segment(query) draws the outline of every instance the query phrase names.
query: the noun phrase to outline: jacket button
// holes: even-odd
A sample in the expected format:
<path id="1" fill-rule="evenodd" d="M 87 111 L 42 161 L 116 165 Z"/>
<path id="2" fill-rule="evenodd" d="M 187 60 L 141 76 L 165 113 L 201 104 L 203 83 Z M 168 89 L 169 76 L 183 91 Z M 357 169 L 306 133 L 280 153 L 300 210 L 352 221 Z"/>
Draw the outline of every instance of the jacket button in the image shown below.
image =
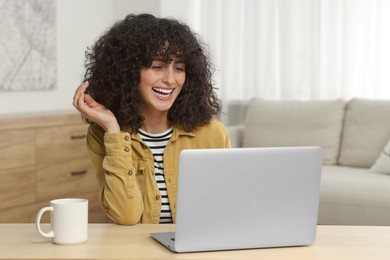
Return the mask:
<path id="1" fill-rule="evenodd" d="M 132 176 L 133 175 L 133 171 L 131 169 L 128 173 L 129 176 Z"/>
<path id="2" fill-rule="evenodd" d="M 125 152 L 129 152 L 129 148 L 127 147 L 125 147 L 124 150 Z"/>
<path id="3" fill-rule="evenodd" d="M 160 195 L 156 195 L 155 199 L 156 197 L 156 200 L 160 200 Z"/>
<path id="4" fill-rule="evenodd" d="M 129 139 L 129 136 L 125 136 L 125 140 L 128 141 L 129 141 L 130 137 Z"/>

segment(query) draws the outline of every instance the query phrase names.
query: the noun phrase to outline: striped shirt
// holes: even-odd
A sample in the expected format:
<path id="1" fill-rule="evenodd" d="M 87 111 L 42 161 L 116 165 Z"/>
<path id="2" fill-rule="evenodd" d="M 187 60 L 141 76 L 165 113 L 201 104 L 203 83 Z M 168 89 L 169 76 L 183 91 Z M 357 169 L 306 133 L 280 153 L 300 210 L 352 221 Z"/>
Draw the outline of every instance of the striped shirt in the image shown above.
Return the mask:
<path id="1" fill-rule="evenodd" d="M 146 132 L 141 129 L 138 130 L 138 133 L 142 139 L 148 146 L 151 150 L 154 158 L 154 172 L 156 181 L 160 192 L 161 200 L 161 206 L 160 223 L 173 223 L 172 217 L 167 190 L 164 174 L 164 167 L 163 156 L 165 148 L 169 141 L 171 137 L 173 132 L 173 128 L 171 128 L 166 131 L 162 133 L 158 134 L 151 134 Z"/>

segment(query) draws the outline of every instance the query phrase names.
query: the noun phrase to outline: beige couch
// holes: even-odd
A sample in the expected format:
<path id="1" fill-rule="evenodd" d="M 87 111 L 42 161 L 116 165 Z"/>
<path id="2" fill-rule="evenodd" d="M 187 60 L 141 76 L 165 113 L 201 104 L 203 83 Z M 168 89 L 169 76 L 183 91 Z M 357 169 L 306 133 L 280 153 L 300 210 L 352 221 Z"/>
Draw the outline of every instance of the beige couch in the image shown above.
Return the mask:
<path id="1" fill-rule="evenodd" d="M 347 102 L 342 100 L 324 101 L 274 101 L 259 99 L 253 99 L 248 104 L 244 123 L 236 126 L 227 126 L 233 147 L 260 147 L 320 145 L 324 152 L 319 215 L 318 224 L 352 225 L 390 225 L 390 101 L 384 100 L 353 99 Z"/>

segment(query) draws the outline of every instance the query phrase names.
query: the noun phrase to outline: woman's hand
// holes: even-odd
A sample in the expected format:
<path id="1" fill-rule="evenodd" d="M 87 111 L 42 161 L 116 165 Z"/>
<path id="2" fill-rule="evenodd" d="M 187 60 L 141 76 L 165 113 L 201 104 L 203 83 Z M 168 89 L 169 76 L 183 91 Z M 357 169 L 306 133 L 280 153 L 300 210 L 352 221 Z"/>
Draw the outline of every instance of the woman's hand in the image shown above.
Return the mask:
<path id="1" fill-rule="evenodd" d="M 85 93 L 89 85 L 90 84 L 86 81 L 79 86 L 76 90 L 73 99 L 73 106 L 85 117 L 94 122 L 98 124 L 107 132 L 114 133 L 120 133 L 120 128 L 115 116 L 111 111 L 104 106 L 95 101 L 90 95 Z"/>

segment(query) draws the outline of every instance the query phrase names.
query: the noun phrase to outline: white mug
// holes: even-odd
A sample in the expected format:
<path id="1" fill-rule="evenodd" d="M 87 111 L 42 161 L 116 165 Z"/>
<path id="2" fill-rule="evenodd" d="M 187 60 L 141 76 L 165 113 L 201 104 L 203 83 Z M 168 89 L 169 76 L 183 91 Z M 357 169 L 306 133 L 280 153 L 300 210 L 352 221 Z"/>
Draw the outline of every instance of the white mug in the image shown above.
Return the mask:
<path id="1" fill-rule="evenodd" d="M 61 199 L 52 200 L 49 207 L 45 207 L 39 210 L 36 217 L 35 223 L 38 230 L 41 235 L 48 238 L 52 238 L 53 243 L 58 244 L 71 244 L 80 243 L 86 241 L 88 236 L 88 200 L 85 199 L 69 198 Z M 51 211 L 51 229 L 48 233 L 42 231 L 40 223 L 42 215 L 47 211 Z"/>

